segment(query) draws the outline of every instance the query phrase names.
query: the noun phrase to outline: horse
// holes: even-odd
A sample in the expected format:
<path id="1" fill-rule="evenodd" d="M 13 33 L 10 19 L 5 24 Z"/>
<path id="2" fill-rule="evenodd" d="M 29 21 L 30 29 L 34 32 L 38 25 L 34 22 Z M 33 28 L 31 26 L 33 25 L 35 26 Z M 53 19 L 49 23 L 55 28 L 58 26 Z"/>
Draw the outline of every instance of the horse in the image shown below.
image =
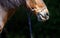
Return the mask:
<path id="1" fill-rule="evenodd" d="M 0 33 L 2 33 L 2 31 L 6 23 L 10 17 L 14 14 L 16 10 L 20 5 L 24 5 L 25 4 L 27 8 L 29 8 L 32 12 L 37 18 L 38 21 L 45 21 L 49 19 L 49 12 L 46 5 L 43 0 L 0 0 Z"/>

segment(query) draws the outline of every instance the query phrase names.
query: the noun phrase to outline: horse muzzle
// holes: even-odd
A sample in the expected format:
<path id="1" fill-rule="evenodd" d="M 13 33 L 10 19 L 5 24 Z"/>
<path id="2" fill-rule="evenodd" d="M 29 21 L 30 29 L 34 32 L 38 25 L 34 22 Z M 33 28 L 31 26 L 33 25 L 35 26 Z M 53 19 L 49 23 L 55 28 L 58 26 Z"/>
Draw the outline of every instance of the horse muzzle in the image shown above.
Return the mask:
<path id="1" fill-rule="evenodd" d="M 47 21 L 49 18 L 49 13 L 46 13 L 43 15 L 39 13 L 38 12 L 37 17 L 38 21 Z"/>

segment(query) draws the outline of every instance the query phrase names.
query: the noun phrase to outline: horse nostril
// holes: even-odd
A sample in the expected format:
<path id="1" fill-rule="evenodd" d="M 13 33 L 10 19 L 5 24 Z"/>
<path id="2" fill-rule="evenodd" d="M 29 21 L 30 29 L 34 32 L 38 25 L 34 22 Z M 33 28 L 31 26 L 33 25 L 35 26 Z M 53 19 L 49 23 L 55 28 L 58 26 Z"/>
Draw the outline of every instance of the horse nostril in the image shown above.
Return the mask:
<path id="1" fill-rule="evenodd" d="M 47 16 L 50 16 L 48 15 L 50 14 L 46 13 Z"/>

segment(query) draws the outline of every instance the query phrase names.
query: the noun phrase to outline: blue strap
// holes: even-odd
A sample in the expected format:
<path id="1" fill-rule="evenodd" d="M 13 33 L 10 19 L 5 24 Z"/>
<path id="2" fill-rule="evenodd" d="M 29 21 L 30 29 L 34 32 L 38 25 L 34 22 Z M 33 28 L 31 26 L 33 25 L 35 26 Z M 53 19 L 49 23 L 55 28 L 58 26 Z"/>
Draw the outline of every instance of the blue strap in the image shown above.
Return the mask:
<path id="1" fill-rule="evenodd" d="M 28 14 L 28 20 L 29 28 L 30 34 L 30 38 L 32 38 L 32 28 L 31 21 L 30 14 Z"/>

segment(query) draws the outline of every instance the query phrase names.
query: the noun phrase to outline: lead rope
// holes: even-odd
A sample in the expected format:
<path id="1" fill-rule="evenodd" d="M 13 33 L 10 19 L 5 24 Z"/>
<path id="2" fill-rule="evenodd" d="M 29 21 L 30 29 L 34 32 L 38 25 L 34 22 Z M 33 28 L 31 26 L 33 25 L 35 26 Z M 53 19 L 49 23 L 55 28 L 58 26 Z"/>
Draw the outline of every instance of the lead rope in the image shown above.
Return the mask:
<path id="1" fill-rule="evenodd" d="M 31 22 L 30 13 L 28 16 L 28 22 L 30 34 L 30 38 L 33 38 L 32 33 L 32 27 Z"/>
<path id="2" fill-rule="evenodd" d="M 30 37 L 28 38 L 33 38 L 32 31 L 31 19 L 30 15 L 31 13 L 32 12 L 28 13 L 27 12 L 28 19 L 29 31 Z"/>

